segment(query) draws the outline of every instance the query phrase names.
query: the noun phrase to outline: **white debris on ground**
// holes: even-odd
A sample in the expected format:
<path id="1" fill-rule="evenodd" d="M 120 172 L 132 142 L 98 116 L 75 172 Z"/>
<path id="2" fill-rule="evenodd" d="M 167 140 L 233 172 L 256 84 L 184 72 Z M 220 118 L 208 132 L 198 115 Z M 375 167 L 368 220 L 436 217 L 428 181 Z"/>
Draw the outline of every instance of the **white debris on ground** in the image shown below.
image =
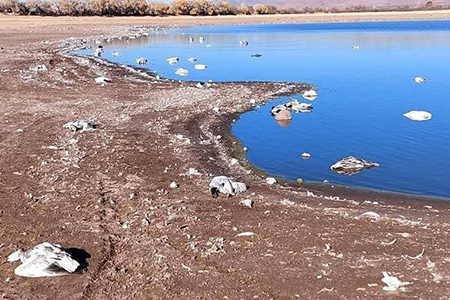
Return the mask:
<path id="1" fill-rule="evenodd" d="M 237 182 L 234 178 L 225 176 L 215 176 L 211 181 L 209 185 L 210 190 L 211 194 L 214 198 L 219 196 L 220 193 L 227 195 L 233 196 L 237 194 L 245 192 L 247 190 L 247 186 L 243 183 L 239 182 Z"/>
<path id="2" fill-rule="evenodd" d="M 243 232 L 238 234 L 237 233 L 236 237 L 243 237 L 256 235 L 252 232 Z"/>
<path id="3" fill-rule="evenodd" d="M 111 79 L 107 77 L 104 76 L 100 76 L 100 77 L 95 78 L 95 82 L 99 84 L 103 84 L 106 83 L 111 82 Z"/>
<path id="4" fill-rule="evenodd" d="M 201 83 L 203 82 L 198 82 L 196 85 L 196 87 L 201 89 L 210 88 L 212 86 L 211 83 L 205 82 Z"/>
<path id="5" fill-rule="evenodd" d="M 92 122 L 93 121 L 85 120 L 79 120 L 75 121 L 69 122 L 63 125 L 64 128 L 69 129 L 72 131 L 95 131 L 97 126 L 97 125 Z"/>
<path id="6" fill-rule="evenodd" d="M 276 183 L 277 182 L 275 178 L 271 177 L 267 177 L 266 180 L 267 184 L 271 185 Z"/>
<path id="7" fill-rule="evenodd" d="M 46 65 L 42 64 L 41 65 L 31 66 L 29 68 L 30 72 L 31 71 L 37 72 L 48 71 L 48 69 Z"/>
<path id="8" fill-rule="evenodd" d="M 12 262 L 20 260 L 22 264 L 15 269 L 14 273 L 19 276 L 26 277 L 43 277 L 67 275 L 76 271 L 80 264 L 75 260 L 71 256 L 64 248 L 59 245 L 45 242 L 36 246 L 29 251 L 19 250 L 8 256 L 7 261 Z"/>
<path id="9" fill-rule="evenodd" d="M 179 68 L 175 71 L 175 75 L 176 74 L 180 76 L 186 76 L 190 73 L 189 72 L 187 69 L 183 68 Z"/>
<path id="10" fill-rule="evenodd" d="M 418 76 L 414 78 L 414 81 L 417 83 L 425 83 L 426 81 L 427 80 L 423 77 Z"/>
<path id="11" fill-rule="evenodd" d="M 188 173 L 190 175 L 200 176 L 201 174 L 199 171 L 193 168 L 189 168 Z"/>
<path id="12" fill-rule="evenodd" d="M 252 200 L 247 198 L 247 199 L 242 200 L 240 203 L 244 206 L 251 208 L 253 207 L 253 202 Z"/>
<path id="13" fill-rule="evenodd" d="M 405 286 L 413 284 L 409 282 L 404 282 L 400 281 L 397 277 L 391 276 L 386 272 L 385 271 L 381 273 L 385 276 L 381 279 L 383 283 L 387 284 L 383 288 L 384 291 L 395 291 L 399 289 L 402 291 L 405 291 Z"/>
<path id="14" fill-rule="evenodd" d="M 169 186 L 170 188 L 174 189 L 179 187 L 179 184 L 174 181 L 172 181 Z"/>
<path id="15" fill-rule="evenodd" d="M 361 215 L 361 216 L 371 218 L 377 221 L 382 217 L 378 214 L 378 213 L 370 211 L 368 212 L 366 212 Z"/>
<path id="16" fill-rule="evenodd" d="M 410 111 L 402 115 L 409 119 L 415 121 L 426 121 L 431 119 L 432 118 L 432 114 L 426 111 L 416 111 L 412 110 L 414 111 Z"/>
<path id="17" fill-rule="evenodd" d="M 378 163 L 371 162 L 351 156 L 349 156 L 342 159 L 330 167 L 331 170 L 338 174 L 345 175 L 353 175 L 358 173 L 365 169 L 367 169 L 375 167 L 379 167 Z"/>

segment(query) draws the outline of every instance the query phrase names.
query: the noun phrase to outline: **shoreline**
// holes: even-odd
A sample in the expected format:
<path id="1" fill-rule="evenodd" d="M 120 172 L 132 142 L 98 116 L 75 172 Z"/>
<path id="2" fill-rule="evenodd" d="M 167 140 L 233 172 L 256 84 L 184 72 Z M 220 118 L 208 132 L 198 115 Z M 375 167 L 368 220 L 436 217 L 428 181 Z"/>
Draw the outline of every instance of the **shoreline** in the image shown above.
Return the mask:
<path id="1" fill-rule="evenodd" d="M 0 287 L 2 296 L 12 298 L 37 297 L 41 298 L 114 299 L 134 298 L 233 299 L 256 296 L 261 299 L 322 298 L 359 298 L 382 299 L 390 295 L 382 289 L 382 272 L 386 271 L 404 281 L 412 281 L 413 285 L 407 287 L 407 294 L 429 299 L 450 293 L 450 284 L 441 278 L 450 278 L 448 254 L 449 202 L 441 206 L 429 199 L 423 203 L 401 196 L 390 204 L 383 195 L 352 197 L 345 200 L 307 195 L 306 190 L 282 184 L 267 185 L 264 178 L 243 164 L 229 165 L 238 146 L 230 139 L 216 137 L 230 132 L 230 120 L 252 108 L 249 100 L 266 101 L 284 93 L 294 93 L 306 88 L 306 84 L 276 83 L 214 83 L 212 89 L 198 90 L 191 81 L 183 83 L 160 81 L 140 72 L 91 58 L 78 58 L 67 52 L 85 37 L 90 44 L 96 39 L 127 35 L 136 28 L 136 20 L 127 19 L 113 28 L 111 20 L 93 19 L 87 24 L 74 24 L 67 20 L 41 20 L 45 25 L 20 23 L 13 29 L 0 25 L 0 90 L 3 94 L 0 136 L 6 142 L 0 144 L 0 221 L 2 225 L 0 256 L 5 257 L 18 248 L 28 248 L 44 241 L 85 249 L 91 256 L 86 274 L 31 280 L 12 275 L 17 264 L 1 264 L 0 280 L 7 283 Z M 222 174 L 233 176 L 249 185 L 249 191 L 239 195 L 212 199 L 208 187 L 211 177 Z M 71 132 L 61 127 L 68 121 L 93 117 L 100 123 L 96 132 Z M 103 86 L 94 83 L 94 78 L 101 75 L 111 76 L 112 82 Z M 28 68 L 37 64 L 46 64 L 48 71 L 34 73 Z M 246 198 L 255 202 L 251 209 L 240 204 Z M 251 237 L 236 237 L 239 232 L 254 232 Z M 176 189 L 168 188 L 172 180 L 180 184 Z M 423 250 L 427 259 L 413 258 Z M 379 217 L 366 217 L 366 212 L 376 212 Z M 216 105 L 221 107 L 218 113 L 211 109 Z"/>

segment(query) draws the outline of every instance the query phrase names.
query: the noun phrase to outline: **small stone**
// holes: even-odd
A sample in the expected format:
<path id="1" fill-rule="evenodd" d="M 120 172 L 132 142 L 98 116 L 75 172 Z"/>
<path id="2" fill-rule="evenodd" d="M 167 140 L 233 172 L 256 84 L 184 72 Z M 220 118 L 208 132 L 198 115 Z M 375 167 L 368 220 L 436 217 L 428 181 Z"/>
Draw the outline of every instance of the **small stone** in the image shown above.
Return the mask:
<path id="1" fill-rule="evenodd" d="M 311 154 L 310 154 L 306 152 L 305 152 L 301 154 L 302 158 L 305 159 L 310 159 L 311 158 Z"/>

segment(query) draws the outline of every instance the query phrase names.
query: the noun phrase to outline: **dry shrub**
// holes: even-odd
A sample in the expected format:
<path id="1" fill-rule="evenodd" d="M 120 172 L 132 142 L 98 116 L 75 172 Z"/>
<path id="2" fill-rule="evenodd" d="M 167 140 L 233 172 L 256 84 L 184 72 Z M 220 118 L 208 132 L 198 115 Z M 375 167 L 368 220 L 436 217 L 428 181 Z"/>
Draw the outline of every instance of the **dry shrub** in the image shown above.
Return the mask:
<path id="1" fill-rule="evenodd" d="M 154 16 L 177 15 L 209 16 L 216 15 L 229 15 L 238 13 L 251 14 L 255 11 L 255 13 L 272 13 L 276 11 L 274 7 L 262 5 L 256 6 L 258 10 L 245 6 L 238 9 L 229 2 L 213 0 L 174 0 L 170 4 L 162 2 L 151 2 L 147 0 L 0 0 L 0 12 L 24 15 L 65 16 L 67 15 L 72 16 L 106 15 L 113 16 L 140 16 L 147 15 Z"/>

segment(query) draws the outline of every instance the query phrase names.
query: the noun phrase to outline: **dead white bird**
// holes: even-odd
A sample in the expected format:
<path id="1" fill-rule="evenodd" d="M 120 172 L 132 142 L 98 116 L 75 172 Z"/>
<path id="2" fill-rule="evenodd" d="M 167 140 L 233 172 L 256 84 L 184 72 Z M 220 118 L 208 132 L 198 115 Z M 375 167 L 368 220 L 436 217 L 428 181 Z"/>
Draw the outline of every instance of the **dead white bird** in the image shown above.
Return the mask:
<path id="1" fill-rule="evenodd" d="M 367 169 L 375 167 L 379 167 L 379 165 L 380 164 L 371 162 L 351 156 L 348 156 L 339 161 L 331 166 L 330 169 L 335 172 L 339 174 L 346 175 L 351 175 L 356 174 L 363 170 L 363 169 Z"/>
<path id="2" fill-rule="evenodd" d="M 431 119 L 432 118 L 432 114 L 426 111 L 411 111 L 404 114 L 402 115 L 404 116 L 411 120 L 416 121 L 426 121 Z"/>
<path id="3" fill-rule="evenodd" d="M 143 58 L 138 58 L 136 61 L 137 63 L 143 65 L 143 64 L 147 64 L 148 60 L 147 62 L 147 59 Z"/>
<path id="4" fill-rule="evenodd" d="M 271 115 L 273 116 L 277 115 L 280 111 L 285 110 L 288 108 L 284 105 L 276 105 L 278 106 L 273 106 L 271 109 Z"/>
<path id="5" fill-rule="evenodd" d="M 247 186 L 243 183 L 239 182 L 237 182 L 234 178 L 225 176 L 217 176 L 212 179 L 209 185 L 210 191 L 213 198 L 219 197 L 219 193 L 225 194 L 231 196 L 244 192 L 247 190 Z"/>
<path id="6" fill-rule="evenodd" d="M 98 48 L 94 50 L 93 56 L 96 57 L 101 57 L 102 53 L 104 52 L 102 48 Z"/>
<path id="7" fill-rule="evenodd" d="M 80 264 L 75 260 L 71 256 L 64 248 L 59 245 L 46 242 L 44 242 L 27 251 L 21 249 L 8 256 L 7 261 L 10 262 L 21 260 L 22 264 L 15 269 L 14 273 L 19 276 L 28 277 L 39 277 L 56 276 L 67 275 L 76 271 Z"/>
<path id="8" fill-rule="evenodd" d="M 95 131 L 97 126 L 92 121 L 84 120 L 79 120 L 75 121 L 69 122 L 63 125 L 64 128 L 69 129 L 72 131 Z"/>
<path id="9" fill-rule="evenodd" d="M 412 284 L 413 283 L 408 282 L 404 282 L 400 281 L 397 277 L 391 276 L 386 272 L 382 272 L 382 273 L 384 277 L 381 279 L 384 284 L 385 282 L 386 286 L 382 288 L 385 291 L 395 291 L 400 288 L 400 289 L 404 290 L 404 286 Z"/>
<path id="10" fill-rule="evenodd" d="M 111 82 L 111 79 L 104 76 L 100 76 L 100 77 L 95 78 L 95 82 L 99 84 L 110 82 Z"/>
<path id="11" fill-rule="evenodd" d="M 211 83 L 205 82 L 201 83 L 203 82 L 198 82 L 196 85 L 196 87 L 201 89 L 210 88 L 212 86 Z"/>
<path id="12" fill-rule="evenodd" d="M 316 99 L 318 96 L 317 92 L 315 90 L 311 89 L 306 91 L 302 94 L 302 95 L 304 99 L 312 101 Z"/>
<path id="13" fill-rule="evenodd" d="M 169 57 L 171 58 L 167 58 L 166 61 L 171 65 L 175 65 L 179 60 L 179 58 L 177 57 Z"/>
<path id="14" fill-rule="evenodd" d="M 43 65 L 30 66 L 29 69 L 31 71 L 40 72 L 44 71 L 48 71 L 48 69 L 46 65 L 42 64 Z"/>
<path id="15" fill-rule="evenodd" d="M 175 75 L 176 74 L 180 76 L 186 76 L 190 73 L 189 72 L 187 69 L 183 68 L 179 68 L 175 71 Z"/>
<path id="16" fill-rule="evenodd" d="M 207 69 L 207 65 L 203 64 L 197 64 L 193 67 L 197 70 L 203 70 Z"/>
<path id="17" fill-rule="evenodd" d="M 192 62 L 192 63 L 197 61 L 197 59 L 192 57 L 187 59 L 188 62 Z"/>
<path id="18" fill-rule="evenodd" d="M 417 83 L 425 83 L 426 81 L 427 80 L 423 77 L 420 77 L 418 76 L 414 78 L 414 81 Z"/>
<path id="19" fill-rule="evenodd" d="M 113 57 L 115 57 L 119 56 L 119 52 L 115 51 L 113 51 L 112 54 Z"/>

